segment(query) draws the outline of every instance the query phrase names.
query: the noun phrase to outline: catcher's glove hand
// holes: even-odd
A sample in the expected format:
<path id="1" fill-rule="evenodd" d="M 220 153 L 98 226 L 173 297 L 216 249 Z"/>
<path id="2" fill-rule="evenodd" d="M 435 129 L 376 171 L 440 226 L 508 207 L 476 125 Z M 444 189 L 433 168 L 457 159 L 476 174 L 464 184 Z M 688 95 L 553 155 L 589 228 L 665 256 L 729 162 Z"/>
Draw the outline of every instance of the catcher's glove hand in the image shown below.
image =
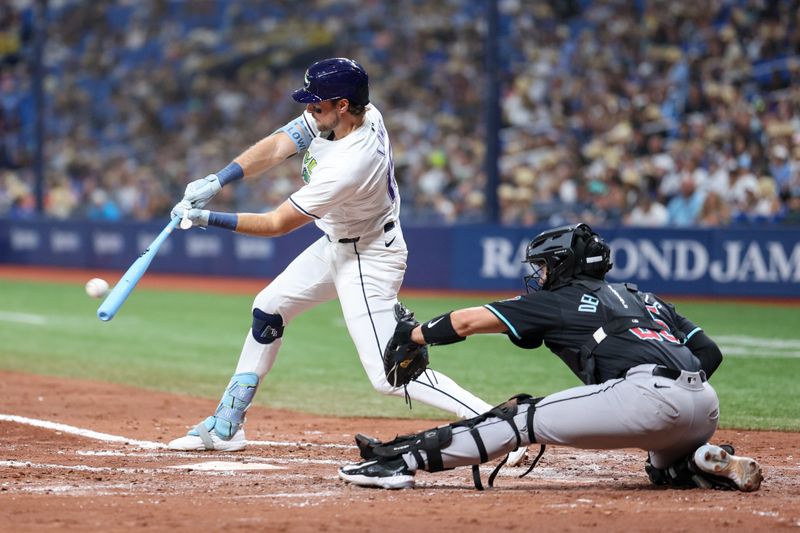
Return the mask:
<path id="1" fill-rule="evenodd" d="M 415 319 L 413 313 L 398 302 L 394 308 L 397 325 L 393 336 L 388 343 L 383 354 L 384 368 L 388 382 L 393 387 L 404 386 L 422 374 L 429 364 L 429 359 L 427 347 L 416 343 L 411 340 L 411 331 L 421 323 Z"/>

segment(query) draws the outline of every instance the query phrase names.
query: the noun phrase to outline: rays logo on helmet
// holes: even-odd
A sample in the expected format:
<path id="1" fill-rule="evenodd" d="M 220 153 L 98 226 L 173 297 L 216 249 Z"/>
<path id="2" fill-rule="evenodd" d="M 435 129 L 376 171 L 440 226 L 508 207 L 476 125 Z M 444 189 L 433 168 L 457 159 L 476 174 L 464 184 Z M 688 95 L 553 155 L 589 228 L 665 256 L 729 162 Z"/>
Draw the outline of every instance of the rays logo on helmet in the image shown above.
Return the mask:
<path id="1" fill-rule="evenodd" d="M 307 69 L 304 75 L 304 87 L 307 88 L 310 86 L 309 73 Z"/>

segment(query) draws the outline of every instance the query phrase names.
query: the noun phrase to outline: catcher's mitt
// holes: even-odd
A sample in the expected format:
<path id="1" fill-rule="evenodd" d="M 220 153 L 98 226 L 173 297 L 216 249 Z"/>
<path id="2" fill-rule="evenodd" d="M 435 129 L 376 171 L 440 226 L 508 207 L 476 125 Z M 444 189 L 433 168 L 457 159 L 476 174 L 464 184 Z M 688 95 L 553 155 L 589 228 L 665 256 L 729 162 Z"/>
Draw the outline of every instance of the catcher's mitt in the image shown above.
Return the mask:
<path id="1" fill-rule="evenodd" d="M 406 386 L 411 380 L 415 379 L 423 373 L 429 364 L 429 359 L 427 347 L 416 343 L 411 340 L 411 331 L 420 324 L 414 317 L 413 313 L 398 302 L 394 308 L 397 325 L 393 336 L 388 343 L 383 354 L 384 368 L 388 382 L 393 387 Z"/>

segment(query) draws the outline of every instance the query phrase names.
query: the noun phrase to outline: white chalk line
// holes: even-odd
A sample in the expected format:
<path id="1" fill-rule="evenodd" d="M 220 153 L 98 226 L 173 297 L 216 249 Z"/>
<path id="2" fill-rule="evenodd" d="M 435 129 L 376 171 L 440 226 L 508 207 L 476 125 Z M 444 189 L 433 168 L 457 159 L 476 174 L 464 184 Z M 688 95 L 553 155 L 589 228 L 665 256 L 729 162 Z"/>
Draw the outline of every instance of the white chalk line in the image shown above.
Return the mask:
<path id="1" fill-rule="evenodd" d="M 759 349 L 752 347 L 746 347 L 734 346 L 720 343 L 720 348 L 724 356 L 729 356 L 739 358 L 775 359 L 788 358 L 793 359 L 800 358 L 800 351 L 778 351 Z"/>
<path id="2" fill-rule="evenodd" d="M 724 336 L 714 336 L 713 339 L 719 343 L 725 343 L 737 345 L 752 346 L 758 348 L 765 347 L 779 349 L 800 349 L 800 340 L 796 339 L 786 339 L 764 338 L 738 335 Z"/>
<path id="3" fill-rule="evenodd" d="M 169 449 L 163 443 L 133 439 L 127 437 L 98 432 L 61 423 L 7 414 L 0 414 L 0 421 L 13 422 L 52 430 L 101 441 L 132 445 L 147 449 Z M 270 441 L 252 441 L 248 440 L 246 444 L 254 446 L 334 448 L 347 449 L 353 448 L 353 445 L 325 443 Z"/>
<path id="4" fill-rule="evenodd" d="M 179 465 L 171 465 L 165 468 L 172 469 L 181 469 L 201 471 L 248 471 L 271 470 L 284 470 L 284 467 L 277 466 L 267 463 L 249 463 L 234 461 L 206 461 L 203 462 Z"/>
<path id="5" fill-rule="evenodd" d="M 65 424 L 50 421 L 34 419 L 15 415 L 4 414 L 0 414 L 0 421 L 4 421 L 13 422 L 56 431 L 101 441 L 132 445 L 147 449 L 153 449 L 166 448 L 166 444 L 155 442 L 138 440 L 116 435 L 98 432 Z"/>
<path id="6" fill-rule="evenodd" d="M 342 491 L 323 491 L 319 492 L 291 493 L 256 494 L 258 495 L 243 495 L 229 496 L 230 499 L 258 499 L 281 498 L 320 498 L 341 496 Z"/>
<path id="7" fill-rule="evenodd" d="M 5 322 L 17 323 L 29 325 L 43 325 L 47 324 L 47 319 L 42 315 L 27 313 L 4 311 L 0 311 L 0 321 Z"/>
<path id="8" fill-rule="evenodd" d="M 265 441 L 255 441 L 247 440 L 247 445 L 262 446 L 285 447 L 308 447 L 323 448 L 346 449 L 355 448 L 355 445 L 348 445 L 332 443 L 320 443 L 298 442 Z"/>
<path id="9" fill-rule="evenodd" d="M 74 453 L 78 455 L 102 457 L 141 457 L 157 459 L 160 458 L 178 458 L 183 459 L 197 457 L 207 452 L 183 452 L 177 451 L 155 452 L 130 452 L 115 450 L 78 450 Z M 270 461 L 277 463 L 292 463 L 315 464 L 325 465 L 332 464 L 340 464 L 341 461 L 335 461 L 323 459 L 309 459 L 286 457 L 270 457 Z M 265 458 L 255 455 L 242 455 L 242 452 L 215 452 L 213 457 L 222 458 L 230 458 L 239 461 L 263 461 Z"/>
<path id="10" fill-rule="evenodd" d="M 70 470 L 99 473 L 102 472 L 117 472 L 134 474 L 149 473 L 168 472 L 165 469 L 153 468 L 109 467 L 99 467 L 84 465 L 68 465 L 45 463 L 37 463 L 22 461 L 6 460 L 0 462 L 0 467 L 17 468 L 50 469 Z"/>

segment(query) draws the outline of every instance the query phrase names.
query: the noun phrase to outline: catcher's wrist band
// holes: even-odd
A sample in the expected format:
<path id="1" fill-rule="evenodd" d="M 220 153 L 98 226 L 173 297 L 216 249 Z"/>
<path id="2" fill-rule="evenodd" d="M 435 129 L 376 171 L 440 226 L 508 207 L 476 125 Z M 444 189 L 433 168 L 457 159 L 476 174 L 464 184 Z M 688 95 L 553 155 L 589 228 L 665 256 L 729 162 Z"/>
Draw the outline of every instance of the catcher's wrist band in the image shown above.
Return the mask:
<path id="1" fill-rule="evenodd" d="M 237 162 L 232 162 L 216 173 L 216 174 L 222 187 L 231 182 L 239 180 L 244 177 L 244 172 L 241 166 Z"/>
<path id="2" fill-rule="evenodd" d="M 224 213 L 211 211 L 209 214 L 208 224 L 214 226 L 220 227 L 235 231 L 238 224 L 238 215 L 234 213 Z"/>
<path id="3" fill-rule="evenodd" d="M 452 324 L 451 317 L 451 312 L 446 314 L 433 318 L 420 326 L 422 334 L 426 344 L 435 345 L 442 345 L 455 343 L 465 340 L 465 338 L 457 334 Z"/>

